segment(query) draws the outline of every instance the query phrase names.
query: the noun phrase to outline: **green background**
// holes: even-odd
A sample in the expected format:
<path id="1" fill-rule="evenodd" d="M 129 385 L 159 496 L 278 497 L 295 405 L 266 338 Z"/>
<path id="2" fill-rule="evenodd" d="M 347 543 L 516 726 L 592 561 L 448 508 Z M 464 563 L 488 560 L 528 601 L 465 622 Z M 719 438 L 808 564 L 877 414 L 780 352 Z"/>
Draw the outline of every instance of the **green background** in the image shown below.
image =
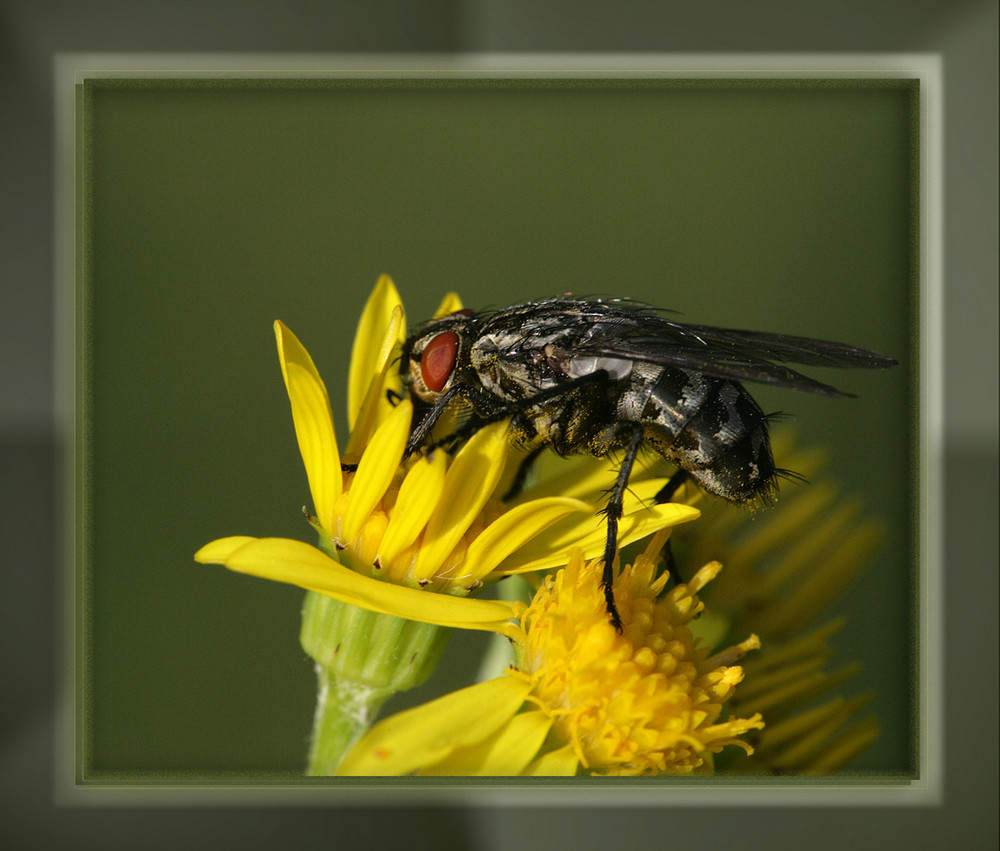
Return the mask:
<path id="1" fill-rule="evenodd" d="M 887 549 L 838 607 L 851 621 L 837 640 L 844 661 L 859 657 L 866 664 L 857 688 L 875 690 L 884 735 L 857 766 L 876 771 L 911 771 L 913 519 L 916 245 L 916 99 L 912 84 L 850 81 L 839 84 L 646 81 L 462 81 L 190 82 L 87 80 L 80 99 L 80 413 L 78 440 L 82 594 L 78 622 L 83 778 L 92 780 L 260 772 L 266 777 L 299 776 L 312 718 L 315 676 L 297 640 L 301 591 L 193 563 L 196 548 L 229 533 L 312 538 L 298 510 L 309 500 L 274 348 L 271 324 L 280 317 L 307 346 L 326 381 L 343 436 L 347 362 L 357 317 L 380 272 L 392 274 L 413 322 L 428 317 L 446 290 L 456 289 L 468 306 L 488 308 L 561 292 L 629 296 L 680 312 L 681 321 L 791 333 L 849 341 L 895 355 L 902 364 L 890 373 L 819 374 L 861 397 L 839 401 L 760 388 L 755 394 L 765 410 L 792 411 L 802 440 L 829 447 L 832 474 L 887 523 Z M 439 692 L 464 681 L 464 639 L 456 641 L 428 689 Z"/>

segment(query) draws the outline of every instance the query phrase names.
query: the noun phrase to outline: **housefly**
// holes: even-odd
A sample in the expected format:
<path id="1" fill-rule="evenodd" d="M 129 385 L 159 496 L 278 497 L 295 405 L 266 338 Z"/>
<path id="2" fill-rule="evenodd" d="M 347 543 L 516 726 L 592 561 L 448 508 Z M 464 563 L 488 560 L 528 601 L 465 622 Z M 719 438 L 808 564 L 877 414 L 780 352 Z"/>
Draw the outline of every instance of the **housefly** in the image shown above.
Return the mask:
<path id="1" fill-rule="evenodd" d="M 896 360 L 850 345 L 792 336 L 680 324 L 666 319 L 654 308 L 625 300 L 584 300 L 566 296 L 521 304 L 483 314 L 464 309 L 422 325 L 404 342 L 401 369 L 421 417 L 410 432 L 407 455 L 429 445 L 457 444 L 487 424 L 508 418 L 511 440 L 535 454 L 547 447 L 562 455 L 621 453 L 621 464 L 604 510 L 607 526 L 602 583 L 610 619 L 616 628 L 622 629 L 613 594 L 613 564 L 625 490 L 640 447 L 653 449 L 677 468 L 655 497 L 656 503 L 668 502 L 684 480 L 692 479 L 707 492 L 736 503 L 771 499 L 781 471 L 775 466 L 768 434 L 768 418 L 741 382 L 749 381 L 834 397 L 852 396 L 789 368 L 785 363 L 842 368 L 887 368 Z M 461 404 L 466 415 L 453 433 L 433 444 L 430 431 L 446 409 Z"/>

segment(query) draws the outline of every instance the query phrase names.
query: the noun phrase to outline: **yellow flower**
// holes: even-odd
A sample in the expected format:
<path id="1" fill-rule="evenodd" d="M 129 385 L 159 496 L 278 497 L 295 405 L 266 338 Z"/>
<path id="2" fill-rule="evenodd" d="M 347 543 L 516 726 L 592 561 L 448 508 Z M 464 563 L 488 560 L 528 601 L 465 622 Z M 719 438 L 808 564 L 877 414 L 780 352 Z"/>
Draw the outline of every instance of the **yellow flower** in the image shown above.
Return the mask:
<path id="1" fill-rule="evenodd" d="M 591 557 L 603 552 L 605 529 L 598 512 L 616 472 L 610 460 L 585 459 L 553 482 L 503 501 L 525 452 L 510 445 L 504 422 L 493 423 L 473 435 L 453 457 L 443 449 L 403 458 L 412 423 L 413 405 L 404 395 L 398 367 L 405 326 L 402 304 L 390 278 L 382 276 L 367 304 L 354 342 L 348 389 L 349 438 L 342 458 L 339 452 L 327 390 L 308 352 L 281 322 L 274 323 L 279 357 L 315 513 L 307 517 L 319 535 L 319 548 L 294 540 L 238 536 L 215 540 L 198 551 L 195 560 L 307 588 L 300 638 L 304 649 L 316 662 L 319 686 L 308 773 L 330 775 L 391 693 L 419 685 L 436 666 L 451 627 L 487 630 L 510 636 L 516 633 L 512 603 L 468 598 L 469 593 L 506 576 L 556 567 L 575 546 Z M 623 545 L 698 516 L 698 510 L 684 504 L 653 505 L 657 482 L 646 469 L 633 479 L 619 527 L 619 543 Z M 457 296 L 447 295 L 438 312 L 443 315 L 462 308 Z"/>
<path id="2" fill-rule="evenodd" d="M 701 646 L 688 625 L 704 609 L 696 593 L 720 571 L 719 563 L 706 564 L 689 582 L 664 591 L 668 576 L 655 577 L 656 562 L 667 533 L 654 535 L 646 551 L 621 573 L 614 584 L 624 630 L 620 635 L 609 623 L 600 586 L 600 560 L 587 562 L 576 552 L 566 568 L 546 580 L 522 615 L 515 640 L 518 663 L 498 678 L 459 691 L 387 719 L 374 726 L 347 755 L 338 773 L 348 775 L 442 774 L 447 775 L 628 775 L 708 773 L 712 755 L 731 743 L 752 751 L 739 737 L 763 726 L 760 715 L 720 720 L 724 705 L 744 675 L 734 663 L 746 652 L 759 646 L 756 635 L 713 656 Z"/>
<path id="3" fill-rule="evenodd" d="M 403 460 L 413 409 L 408 398 L 391 405 L 386 393 L 401 394 L 398 360 L 405 326 L 402 304 L 390 279 L 383 275 L 367 303 L 355 340 L 349 378 L 348 411 L 352 431 L 342 458 L 357 470 L 343 471 L 326 388 L 307 351 L 281 322 L 275 324 L 279 356 L 316 514 L 310 518 L 320 537 L 320 549 L 285 539 L 230 537 L 211 542 L 196 553 L 197 561 L 300 586 L 373 611 L 436 624 L 511 633 L 509 607 L 502 603 L 461 599 L 471 591 L 508 575 L 552 568 L 564 562 L 570 549 L 578 546 L 588 558 L 602 552 L 605 530 L 598 513 L 615 471 L 611 460 L 587 459 L 557 480 L 526 491 L 509 503 L 500 499 L 515 472 L 520 453 L 506 438 L 506 423 L 494 423 L 475 434 L 453 457 L 441 450 Z M 680 504 L 652 505 L 658 481 L 640 469 L 630 485 L 618 534 L 621 546 L 697 516 L 699 510 Z M 462 307 L 456 295 L 447 296 L 438 312 L 444 314 Z"/>

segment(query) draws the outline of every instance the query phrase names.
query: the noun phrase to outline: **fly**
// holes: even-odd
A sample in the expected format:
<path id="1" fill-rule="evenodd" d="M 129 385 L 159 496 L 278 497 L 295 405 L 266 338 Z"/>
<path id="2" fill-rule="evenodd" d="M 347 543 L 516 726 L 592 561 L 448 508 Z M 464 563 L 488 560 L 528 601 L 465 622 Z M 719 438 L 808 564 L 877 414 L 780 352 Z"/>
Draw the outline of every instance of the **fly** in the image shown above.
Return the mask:
<path id="1" fill-rule="evenodd" d="M 404 343 L 401 370 L 421 416 L 413 428 L 406 449 L 408 455 L 431 443 L 430 431 L 448 406 L 464 403 L 470 413 L 451 435 L 433 445 L 460 443 L 489 423 L 509 419 L 511 440 L 535 454 L 547 447 L 562 455 L 622 453 L 622 461 L 604 511 L 607 527 L 602 583 L 611 623 L 621 631 L 621 622 L 614 600 L 612 567 L 625 492 L 637 454 L 644 447 L 654 450 L 678 468 L 655 496 L 656 504 L 668 502 L 684 480 L 692 479 L 707 492 L 737 504 L 772 498 L 780 471 L 774 464 L 765 414 L 741 382 L 749 381 L 833 397 L 852 396 L 789 368 L 786 363 L 839 368 L 888 368 L 897 360 L 851 345 L 793 336 L 680 324 L 666 319 L 649 306 L 623 300 L 583 300 L 567 296 L 520 304 L 486 314 L 463 310 L 432 321 L 417 329 Z"/>

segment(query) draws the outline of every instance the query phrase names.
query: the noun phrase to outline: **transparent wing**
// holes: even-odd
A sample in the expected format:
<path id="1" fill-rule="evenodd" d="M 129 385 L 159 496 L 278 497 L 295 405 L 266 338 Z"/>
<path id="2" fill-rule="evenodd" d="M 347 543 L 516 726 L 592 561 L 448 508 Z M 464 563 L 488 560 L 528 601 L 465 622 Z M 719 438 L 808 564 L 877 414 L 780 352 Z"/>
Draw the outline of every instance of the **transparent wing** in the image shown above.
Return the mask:
<path id="1" fill-rule="evenodd" d="M 640 361 L 697 372 L 723 379 L 761 383 L 799 391 L 838 397 L 848 397 L 853 395 L 811 378 L 784 364 L 789 363 L 823 367 L 872 369 L 892 367 L 898 361 L 869 350 L 841 343 L 787 335 L 681 324 L 664 319 L 651 308 L 640 305 L 623 307 L 616 303 L 553 301 L 547 305 L 563 312 L 568 321 L 572 313 L 589 324 L 587 330 L 575 340 L 569 356 L 602 356 Z"/>

